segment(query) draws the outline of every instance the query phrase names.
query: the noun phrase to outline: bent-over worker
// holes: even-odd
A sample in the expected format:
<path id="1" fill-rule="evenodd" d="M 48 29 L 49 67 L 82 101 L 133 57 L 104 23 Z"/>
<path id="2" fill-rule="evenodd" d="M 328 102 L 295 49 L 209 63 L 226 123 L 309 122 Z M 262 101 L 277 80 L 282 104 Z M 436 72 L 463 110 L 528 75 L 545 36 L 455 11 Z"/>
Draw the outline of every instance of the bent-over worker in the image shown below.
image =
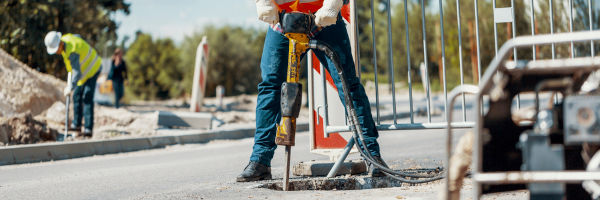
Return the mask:
<path id="1" fill-rule="evenodd" d="M 78 36 L 73 34 L 68 34 L 62 35 L 60 32 L 52 31 L 45 36 L 45 44 L 49 55 L 58 54 L 62 55 L 68 75 L 67 85 L 64 90 L 64 96 L 68 98 L 72 94 L 74 113 L 74 118 L 70 125 L 70 129 L 76 131 L 81 131 L 82 121 L 82 117 L 85 121 L 83 136 L 91 137 L 94 123 L 94 102 L 93 102 L 97 78 L 101 67 L 101 58 L 97 53 L 88 43 Z"/>

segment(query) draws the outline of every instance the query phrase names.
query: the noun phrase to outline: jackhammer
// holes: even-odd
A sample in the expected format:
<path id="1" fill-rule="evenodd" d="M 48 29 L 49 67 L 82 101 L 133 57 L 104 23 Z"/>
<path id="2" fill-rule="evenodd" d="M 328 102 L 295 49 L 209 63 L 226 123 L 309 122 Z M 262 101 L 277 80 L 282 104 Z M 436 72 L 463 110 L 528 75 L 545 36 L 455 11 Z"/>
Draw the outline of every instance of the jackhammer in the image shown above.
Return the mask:
<path id="1" fill-rule="evenodd" d="M 281 114 L 282 118 L 281 123 L 277 125 L 277 129 L 275 141 L 276 145 L 285 145 L 285 153 L 286 167 L 284 177 L 283 190 L 286 191 L 289 189 L 289 179 L 291 146 L 295 146 L 296 119 L 299 115 L 302 96 L 302 86 L 299 82 L 299 63 L 302 55 L 306 52 L 309 47 L 309 39 L 308 34 L 314 25 L 313 17 L 302 13 L 281 13 L 280 20 L 285 35 L 289 40 L 288 66 L 287 75 L 287 80 L 282 84 L 281 91 Z"/>
<path id="2" fill-rule="evenodd" d="M 320 28 L 315 25 L 314 19 L 314 15 L 297 12 L 286 13 L 285 11 L 280 14 L 280 23 L 285 36 L 289 39 L 289 48 L 288 61 L 287 82 L 282 83 L 281 94 L 281 112 L 282 120 L 277 126 L 277 130 L 275 144 L 285 146 L 285 151 L 286 167 L 284 172 L 283 189 L 285 191 L 289 190 L 289 179 L 291 146 L 295 144 L 296 119 L 299 115 L 302 96 L 302 86 L 299 82 L 299 64 L 301 57 L 307 50 L 311 49 L 322 52 L 332 61 L 336 69 L 341 80 L 348 120 L 350 122 L 354 143 L 359 150 L 360 155 L 368 162 L 383 171 L 383 173 L 390 177 L 404 182 L 413 183 L 423 183 L 441 179 L 443 176 L 432 174 L 430 173 L 440 169 L 424 169 L 395 171 L 376 161 L 366 148 L 365 141 L 361 132 L 361 127 L 349 93 L 349 87 L 342 68 L 339 56 L 328 44 L 308 37 L 311 31 Z"/>

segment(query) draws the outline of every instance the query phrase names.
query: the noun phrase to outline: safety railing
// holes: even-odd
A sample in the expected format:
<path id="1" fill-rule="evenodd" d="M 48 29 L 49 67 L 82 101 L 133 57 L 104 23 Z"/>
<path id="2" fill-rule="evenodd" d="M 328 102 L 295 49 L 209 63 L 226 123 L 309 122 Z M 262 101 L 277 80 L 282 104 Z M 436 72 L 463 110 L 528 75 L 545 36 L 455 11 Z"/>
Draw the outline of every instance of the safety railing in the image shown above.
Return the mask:
<path id="1" fill-rule="evenodd" d="M 449 109 L 454 108 L 448 104 L 448 82 L 446 76 L 446 39 L 457 40 L 458 44 L 454 47 L 458 49 L 460 81 L 459 87 L 465 85 L 465 80 L 463 67 L 463 46 L 461 18 L 461 0 L 456 0 L 456 14 L 457 26 L 452 28 L 456 28 L 458 34 L 457 38 L 446 38 L 445 32 L 448 27 L 444 27 L 444 4 L 449 1 L 437 0 L 439 10 L 435 11 L 439 16 L 439 22 L 441 57 L 440 63 L 442 74 L 441 81 L 443 86 L 442 90 L 443 100 L 443 120 L 438 122 L 432 122 L 432 100 L 431 81 L 429 77 L 429 71 L 430 67 L 427 44 L 429 43 L 427 35 L 426 11 L 430 11 L 425 0 L 419 0 L 421 15 L 421 32 L 423 40 L 423 52 L 424 76 L 422 76 L 426 106 L 426 122 L 416 122 L 414 105 L 416 101 L 414 97 L 413 90 L 411 55 L 418 52 L 411 52 L 411 37 L 409 29 L 409 11 L 408 6 L 411 1 L 403 0 L 405 35 L 393 35 L 392 30 L 392 6 L 390 0 L 384 0 L 380 3 L 385 4 L 387 19 L 386 23 L 388 44 L 387 45 L 388 77 L 391 81 L 392 114 L 391 118 L 392 122 L 387 124 L 382 123 L 378 67 L 377 58 L 378 54 L 375 15 L 375 1 L 371 0 L 370 6 L 372 45 L 372 53 L 371 57 L 374 70 L 375 98 L 375 119 L 378 130 L 436 129 L 443 129 L 448 127 L 446 120 Z M 408 123 L 399 123 L 397 119 L 401 117 L 397 111 L 398 105 L 395 83 L 394 50 L 393 39 L 405 37 L 406 42 L 404 47 L 406 51 L 406 65 L 408 93 Z M 498 31 L 497 27 L 501 24 L 511 23 L 512 38 L 517 36 L 517 25 L 514 0 L 510 0 L 510 7 L 496 7 L 496 0 L 492 0 L 493 12 L 493 26 L 495 53 L 498 54 Z M 349 125 L 331 125 L 328 119 L 327 92 L 326 84 L 322 83 L 322 94 L 322 98 L 325 105 L 316 105 L 318 113 L 324 113 L 323 127 L 326 138 L 330 133 L 351 131 Z M 474 8 L 474 22 L 476 51 L 477 75 L 476 80 L 481 80 L 482 62 L 481 55 L 479 6 L 480 0 L 473 0 Z M 564 8 L 567 3 L 568 10 L 569 32 L 574 32 L 573 0 L 567 2 L 561 1 L 547 0 L 550 26 L 550 35 L 555 33 L 554 20 L 555 22 L 554 4 L 561 4 Z M 353 48 L 354 58 L 358 74 L 360 71 L 359 40 L 358 23 L 354 23 L 350 28 L 353 41 Z M 524 15 L 529 15 L 531 22 L 531 35 L 536 35 L 536 10 L 542 9 L 538 5 L 540 1 L 529 0 L 531 1 L 523 1 L 523 5 L 530 6 L 529 13 L 517 13 Z M 452 122 L 452 128 L 466 128 L 473 127 L 475 123 L 467 120 L 467 100 L 463 92 L 461 99 L 462 122 Z M 592 0 L 587 0 L 587 5 L 578 4 L 579 7 L 588 6 L 588 19 L 590 32 L 594 29 L 593 9 Z M 353 21 L 357 20 L 357 1 L 351 1 L 351 14 Z M 551 44 L 551 56 L 554 60 L 557 55 L 555 44 Z M 575 44 L 571 41 L 570 46 L 571 59 L 575 57 Z M 532 60 L 537 59 L 536 45 L 532 45 Z M 518 53 L 517 48 L 512 48 L 512 59 L 517 60 Z M 594 42 L 590 42 L 590 55 L 595 56 Z M 518 95 L 515 103 L 518 109 L 522 104 Z M 566 16 L 558 16 L 562 19 L 566 19 Z M 471 102 L 473 106 L 477 102 Z M 578 0 L 582 2 L 586 0 Z"/>

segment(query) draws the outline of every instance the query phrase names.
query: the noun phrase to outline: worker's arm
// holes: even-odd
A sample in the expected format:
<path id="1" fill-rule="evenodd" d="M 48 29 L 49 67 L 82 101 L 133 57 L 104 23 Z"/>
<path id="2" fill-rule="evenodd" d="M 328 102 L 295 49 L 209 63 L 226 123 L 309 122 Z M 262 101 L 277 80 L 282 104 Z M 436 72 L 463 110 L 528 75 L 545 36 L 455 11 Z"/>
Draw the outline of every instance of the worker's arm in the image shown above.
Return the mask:
<path id="1" fill-rule="evenodd" d="M 321 27 L 325 27 L 336 23 L 338 14 L 340 11 L 343 5 L 343 0 L 324 0 L 323 3 L 322 7 L 315 13 L 315 24 Z"/>
<path id="2" fill-rule="evenodd" d="M 256 2 L 257 12 L 259 20 L 263 21 L 270 24 L 275 24 L 279 22 L 277 6 L 271 1 L 273 0 L 255 0 Z"/>
<path id="3" fill-rule="evenodd" d="M 71 68 L 72 78 L 70 83 L 66 83 L 71 85 L 71 89 L 73 89 L 77 86 L 77 82 L 80 80 L 82 75 L 81 72 L 79 60 L 79 54 L 75 53 L 71 53 L 69 56 L 69 60 L 71 64 Z"/>

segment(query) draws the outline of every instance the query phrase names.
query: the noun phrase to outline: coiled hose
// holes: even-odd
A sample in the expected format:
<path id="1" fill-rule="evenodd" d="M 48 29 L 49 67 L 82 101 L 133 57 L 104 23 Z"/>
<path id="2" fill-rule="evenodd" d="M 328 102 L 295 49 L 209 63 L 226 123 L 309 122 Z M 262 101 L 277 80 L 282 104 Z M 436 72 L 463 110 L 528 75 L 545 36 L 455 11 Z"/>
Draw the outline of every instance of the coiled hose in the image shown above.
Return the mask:
<path id="1" fill-rule="evenodd" d="M 426 174 L 421 174 L 419 173 L 436 171 L 439 169 L 424 169 L 411 171 L 407 170 L 395 171 L 377 162 L 368 151 L 365 146 L 359 144 L 365 144 L 363 135 L 358 131 L 362 130 L 355 110 L 349 93 L 348 85 L 344 76 L 339 57 L 335 51 L 326 43 L 316 40 L 309 40 L 309 48 L 323 52 L 333 63 L 338 72 L 341 81 L 344 94 L 346 109 L 348 112 L 349 121 L 351 122 L 351 130 L 353 134 L 353 139 L 355 140 L 355 144 L 361 156 L 369 163 L 380 169 L 384 174 L 391 178 L 408 183 L 423 183 L 443 179 L 444 175 Z M 404 177 L 413 178 L 418 178 L 416 179 L 408 179 Z"/>

